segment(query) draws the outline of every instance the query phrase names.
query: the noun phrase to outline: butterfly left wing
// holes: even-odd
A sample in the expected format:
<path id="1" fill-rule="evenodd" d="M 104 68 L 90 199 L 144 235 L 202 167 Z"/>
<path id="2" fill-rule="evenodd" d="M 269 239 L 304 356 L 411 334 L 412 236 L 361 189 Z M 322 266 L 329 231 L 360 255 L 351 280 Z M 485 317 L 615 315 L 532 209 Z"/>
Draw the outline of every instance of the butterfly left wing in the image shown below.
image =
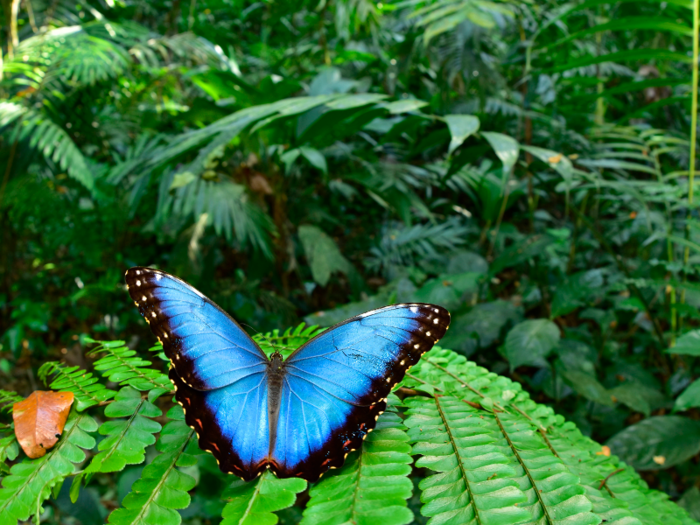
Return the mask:
<path id="1" fill-rule="evenodd" d="M 442 307 L 426 304 L 401 304 L 375 310 L 350 319 L 324 332 L 295 351 L 284 363 L 284 377 L 279 400 L 279 414 L 272 438 L 274 445 L 270 459 L 272 468 L 279 477 L 299 476 L 313 482 L 329 468 L 341 466 L 348 451 L 358 448 L 385 408 L 385 399 L 395 385 L 403 379 L 407 370 L 446 333 L 450 320 L 449 312 Z"/>
<path id="2" fill-rule="evenodd" d="M 130 296 L 135 302 L 141 314 L 149 324 L 152 331 L 163 345 L 165 353 L 183 382 L 195 389 L 205 391 L 224 387 L 254 374 L 263 373 L 267 368 L 268 359 L 259 347 L 231 317 L 196 289 L 180 279 L 163 271 L 142 267 L 135 267 L 128 270 L 125 278 Z"/>

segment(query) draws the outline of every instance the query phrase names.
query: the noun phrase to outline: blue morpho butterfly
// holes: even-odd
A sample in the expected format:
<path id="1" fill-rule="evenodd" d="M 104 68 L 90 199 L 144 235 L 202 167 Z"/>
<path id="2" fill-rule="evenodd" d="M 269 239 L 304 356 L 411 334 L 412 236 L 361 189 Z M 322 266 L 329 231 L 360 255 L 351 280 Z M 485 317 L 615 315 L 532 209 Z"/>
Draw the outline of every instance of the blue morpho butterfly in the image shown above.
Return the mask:
<path id="1" fill-rule="evenodd" d="M 216 456 L 222 470 L 250 481 L 268 467 L 279 477 L 300 477 L 313 482 L 330 468 L 341 467 L 348 452 L 358 448 L 386 407 L 385 399 L 409 368 L 445 334 L 450 321 L 450 314 L 443 307 L 427 304 L 400 304 L 371 311 L 349 319 L 325 331 L 293 352 L 286 360 L 276 351 L 268 357 L 231 317 L 197 290 L 178 278 L 158 270 L 135 266 L 126 272 L 126 281 L 130 295 L 160 341 L 172 364 L 169 376 L 176 388 L 176 399 L 184 408 L 186 421 L 198 434 L 200 447 Z"/>

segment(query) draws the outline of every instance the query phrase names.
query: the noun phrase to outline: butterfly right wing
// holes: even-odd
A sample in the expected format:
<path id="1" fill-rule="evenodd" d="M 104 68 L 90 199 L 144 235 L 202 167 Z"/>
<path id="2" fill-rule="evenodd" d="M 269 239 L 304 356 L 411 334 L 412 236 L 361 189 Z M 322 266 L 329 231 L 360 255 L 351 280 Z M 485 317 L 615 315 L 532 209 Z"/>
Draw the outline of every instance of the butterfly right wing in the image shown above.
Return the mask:
<path id="1" fill-rule="evenodd" d="M 125 278 L 130 296 L 136 303 L 140 312 L 163 345 L 164 351 L 182 381 L 196 390 L 211 390 L 223 387 L 256 374 L 264 373 L 267 368 L 268 359 L 257 345 L 230 316 L 193 287 L 176 277 L 162 271 L 143 267 L 135 267 L 128 270 Z"/>

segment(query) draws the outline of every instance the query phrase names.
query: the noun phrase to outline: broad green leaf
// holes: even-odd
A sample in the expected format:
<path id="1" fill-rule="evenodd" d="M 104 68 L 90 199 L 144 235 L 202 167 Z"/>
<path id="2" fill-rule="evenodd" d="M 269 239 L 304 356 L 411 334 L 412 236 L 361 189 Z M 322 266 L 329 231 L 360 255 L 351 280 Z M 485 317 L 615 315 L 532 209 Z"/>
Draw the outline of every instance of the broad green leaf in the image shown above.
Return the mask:
<path id="1" fill-rule="evenodd" d="M 574 168 L 570 159 L 566 156 L 552 150 L 541 148 L 535 146 L 521 145 L 520 147 L 525 151 L 530 153 L 537 158 L 548 165 L 562 176 L 563 179 L 568 182 L 572 180 Z"/>
<path id="2" fill-rule="evenodd" d="M 602 270 L 597 269 L 588 271 L 580 272 L 569 277 L 561 284 L 557 286 L 551 306 L 551 316 L 554 318 L 570 313 L 579 307 L 585 306 L 585 300 L 597 293 L 599 293 L 604 283 Z"/>
<path id="3" fill-rule="evenodd" d="M 666 350 L 667 353 L 674 354 L 681 354 L 695 356 L 700 356 L 700 329 L 692 330 L 686 333 L 677 339 L 676 344 L 672 347 Z"/>
<path id="4" fill-rule="evenodd" d="M 691 408 L 700 406 L 700 379 L 698 379 L 685 389 L 677 399 L 675 400 L 674 411 L 683 411 Z"/>
<path id="5" fill-rule="evenodd" d="M 404 99 L 395 101 L 382 104 L 382 106 L 388 110 L 390 114 L 398 114 L 411 112 L 416 111 L 421 108 L 429 105 L 429 103 L 421 100 L 415 99 Z"/>
<path id="6" fill-rule="evenodd" d="M 451 139 L 448 150 L 448 155 L 450 155 L 471 135 L 472 135 L 478 131 L 480 124 L 478 117 L 467 115 L 453 114 L 455 115 L 447 115 L 443 117 L 448 126 L 451 135 Z"/>
<path id="7" fill-rule="evenodd" d="M 559 328 L 552 321 L 545 319 L 536 319 L 523 321 L 510 330 L 506 338 L 504 350 L 512 370 L 522 365 L 546 366 L 546 357 L 559 342 L 560 336 Z"/>
<path id="8" fill-rule="evenodd" d="M 294 504 L 297 494 L 307 488 L 306 480 L 296 478 L 278 479 L 273 473 L 268 470 L 255 480 L 250 482 L 236 480 L 224 494 L 224 497 L 228 502 L 224 508 L 222 525 L 275 525 L 278 521 L 278 517 L 273 513 L 288 507 Z"/>
<path id="9" fill-rule="evenodd" d="M 590 400 L 610 407 L 614 404 L 610 394 L 600 382 L 593 376 L 582 371 L 572 370 L 564 370 L 561 373 L 569 385 L 579 394 Z"/>
<path id="10" fill-rule="evenodd" d="M 696 521 L 700 521 L 700 488 L 694 486 L 685 492 L 678 502 L 679 506 L 687 510 L 691 517 Z"/>
<path id="11" fill-rule="evenodd" d="M 300 153 L 306 158 L 311 165 L 315 167 L 321 171 L 326 175 L 328 171 L 327 163 L 325 158 L 321 152 L 314 148 L 303 146 L 299 148 Z"/>
<path id="12" fill-rule="evenodd" d="M 497 132 L 482 132 L 481 134 L 485 137 L 503 164 L 504 168 L 504 176 L 511 172 L 517 161 L 519 153 L 519 143 L 511 137 Z"/>
<path id="13" fill-rule="evenodd" d="M 639 470 L 651 470 L 664 469 L 679 464 L 700 452 L 700 421 L 695 421 L 685 417 L 671 415 L 650 417 L 624 429 L 609 439 L 605 444 L 610 447 L 612 453 Z"/>
<path id="14" fill-rule="evenodd" d="M 415 300 L 419 302 L 438 304 L 448 308 L 457 307 L 461 299 L 465 294 L 471 291 L 476 291 L 483 274 L 470 272 L 453 275 L 444 275 L 436 279 L 431 279 L 415 292 Z"/>
<path id="15" fill-rule="evenodd" d="M 449 345 L 451 336 L 458 340 L 467 336 L 471 336 L 478 340 L 479 347 L 484 348 L 493 344 L 501 336 L 501 331 L 508 323 L 518 321 L 522 316 L 521 311 L 509 301 L 497 300 L 498 301 L 477 304 L 465 314 L 453 318 L 450 328 L 441 344 Z"/>
<path id="16" fill-rule="evenodd" d="M 649 416 L 651 411 L 661 407 L 665 406 L 668 402 L 664 394 L 657 390 L 644 385 L 636 381 L 627 381 L 622 384 L 608 391 L 610 395 L 618 401 L 637 411 Z"/>
<path id="17" fill-rule="evenodd" d="M 339 272 L 346 274 L 352 271 L 352 267 L 350 263 L 341 253 L 334 240 L 318 227 L 310 225 L 303 225 L 299 227 L 299 237 L 310 266 L 313 278 L 315 282 L 322 286 L 326 285 L 330 279 L 332 273 Z"/>

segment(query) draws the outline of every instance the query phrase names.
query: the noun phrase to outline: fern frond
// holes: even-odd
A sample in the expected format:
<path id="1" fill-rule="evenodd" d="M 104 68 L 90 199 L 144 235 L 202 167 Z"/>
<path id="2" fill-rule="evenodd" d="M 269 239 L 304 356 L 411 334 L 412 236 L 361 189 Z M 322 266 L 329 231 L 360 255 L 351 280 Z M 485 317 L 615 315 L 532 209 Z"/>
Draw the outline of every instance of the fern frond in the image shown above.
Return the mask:
<path id="1" fill-rule="evenodd" d="M 84 471 L 84 475 L 90 475 L 99 472 L 110 472 L 121 471 L 126 465 L 139 464 L 144 461 L 146 447 L 156 442 L 154 434 L 161 430 L 161 425 L 151 419 L 162 415 L 162 411 L 148 400 L 142 398 L 140 392 L 127 385 L 118 392 L 113 402 L 105 408 L 105 416 L 111 418 L 126 418 L 108 421 L 102 424 L 99 429 L 99 434 L 108 436 L 100 442 L 98 448 L 99 452 Z"/>
<path id="2" fill-rule="evenodd" d="M 297 494 L 306 489 L 307 484 L 305 480 L 296 478 L 278 479 L 271 471 L 267 470 L 253 482 L 235 481 L 224 494 L 224 499 L 228 501 L 222 512 L 222 525 L 243 525 L 274 524 L 279 520 L 273 513 L 293 505 Z"/>
<path id="3" fill-rule="evenodd" d="M 589 438 L 582 435 L 575 425 L 554 414 L 551 408 L 534 402 L 517 382 L 490 372 L 452 351 L 435 348 L 423 356 L 404 382 L 406 386 L 428 391 L 440 399 L 457 399 L 471 411 L 475 410 L 481 420 L 495 421 L 502 428 L 501 435 L 507 438 L 514 457 L 516 452 L 532 480 L 530 484 L 542 489 L 542 503 L 549 509 L 556 509 L 557 496 L 541 484 L 547 483 L 551 474 L 570 481 L 577 477 L 578 482 L 565 484 L 561 490 L 572 495 L 572 510 L 589 508 L 590 512 L 584 511 L 574 519 L 576 523 L 598 523 L 591 516 L 623 525 L 674 523 L 692 523 L 683 509 L 670 502 L 666 494 L 649 489 L 636 472 L 622 463 L 614 456 L 608 457 L 601 454 L 601 446 Z M 435 402 L 420 398 L 405 400 L 406 405 Z M 535 494 L 522 487 L 529 495 L 529 506 L 537 514 L 537 507 L 532 500 Z M 478 407 L 497 408 L 493 412 Z M 539 464 L 546 465 L 546 470 L 539 470 Z M 580 503 L 584 498 L 591 504 Z M 412 427 L 409 419 L 407 426 Z"/>
<path id="4" fill-rule="evenodd" d="M 210 182 L 199 178 L 194 182 L 176 190 L 174 197 L 170 198 L 172 205 L 173 213 L 183 217 L 191 216 L 196 219 L 206 212 L 211 218 L 211 222 L 216 233 L 223 236 L 231 242 L 234 236 L 240 244 L 247 244 L 259 250 L 269 258 L 272 258 L 272 237 L 275 232 L 274 224 L 271 219 L 262 209 L 249 199 L 244 186 L 225 179 L 220 182 Z"/>
<path id="5" fill-rule="evenodd" d="M 128 348 L 123 341 L 114 341 L 108 342 L 92 341 L 100 345 L 91 351 L 90 354 L 107 354 L 94 363 L 94 368 L 99 371 L 110 381 L 123 385 L 128 385 L 139 391 L 148 391 L 148 401 L 152 402 L 164 393 L 173 391 L 172 384 L 166 375 L 156 370 L 150 368 L 151 362 L 138 357 L 137 352 Z"/>
<path id="6" fill-rule="evenodd" d="M 19 448 L 18 443 L 14 434 L 6 436 L 0 437 L 0 472 L 4 471 L 9 473 L 9 468 L 4 464 L 8 460 L 13 461 L 19 455 Z"/>
<path id="7" fill-rule="evenodd" d="M 15 126 L 8 138 L 11 142 L 28 139 L 30 147 L 39 151 L 44 158 L 55 163 L 71 177 L 80 183 L 91 192 L 94 188 L 94 178 L 85 158 L 79 148 L 62 128 L 40 112 L 20 106 L 19 104 L 7 103 L 0 104 L 0 128 L 15 122 Z"/>
<path id="8" fill-rule="evenodd" d="M 11 411 L 14 403 L 22 402 L 24 398 L 16 393 L 3 390 L 0 390 L 0 411 Z"/>
<path id="9" fill-rule="evenodd" d="M 443 250 L 453 250 L 458 246 L 464 243 L 467 229 L 454 220 L 450 220 L 440 224 L 415 225 L 410 227 L 399 224 L 390 225 L 384 228 L 379 244 L 371 249 L 371 254 L 366 263 L 368 268 L 375 271 L 382 271 L 386 274 L 390 274 L 395 267 L 413 265 L 415 260 L 434 258 Z"/>
<path id="10" fill-rule="evenodd" d="M 197 448 L 195 432 L 186 425 L 181 407 L 175 406 L 166 414 L 172 420 L 164 426 L 156 448 L 161 453 L 148 465 L 144 468 L 141 478 L 133 485 L 132 492 L 125 497 L 122 508 L 114 510 L 107 520 L 114 525 L 155 525 L 166 523 L 175 525 L 181 523 L 181 517 L 176 509 L 186 508 L 190 502 L 189 492 L 196 484 L 195 479 L 176 468 L 196 465 L 197 461 L 194 455 L 202 452 Z"/>
<path id="11" fill-rule="evenodd" d="M 360 453 L 354 452 L 340 470 L 324 477 L 310 491 L 311 498 L 303 514 L 302 525 L 328 525 L 348 523 L 380 523 L 388 525 L 401 525 L 411 523 L 414 514 L 407 508 L 406 500 L 412 496 L 412 484 L 408 476 L 411 471 L 411 463 L 409 439 L 399 415 L 387 411 L 379 419 L 375 429 L 364 442 Z"/>
<path id="12" fill-rule="evenodd" d="M 92 406 L 102 404 L 115 396 L 116 392 L 99 383 L 92 373 L 87 372 L 78 366 L 68 367 L 58 362 L 46 362 L 38 369 L 38 377 L 51 388 L 58 391 L 73 392 L 76 409 L 82 411 Z M 53 376 L 50 383 L 48 383 L 50 376 Z"/>
<path id="13" fill-rule="evenodd" d="M 404 400 L 410 408 L 406 422 L 411 440 L 416 443 L 412 453 L 424 455 L 416 462 L 416 466 L 429 468 L 440 473 L 423 479 L 419 486 L 423 492 L 421 499 L 425 504 L 421 513 L 439 522 L 449 521 L 478 524 L 496 522 L 513 524 L 530 522 L 534 517 L 527 508 L 528 497 L 523 486 L 523 472 L 493 419 L 484 417 L 484 413 L 451 396 L 436 396 L 433 400 L 419 397 Z"/>
<path id="14" fill-rule="evenodd" d="M 593 511 L 611 523 L 660 525 L 672 523 L 689 523 L 680 508 L 669 501 L 666 494 L 648 489 L 646 484 L 631 467 L 620 464 L 616 458 L 601 454 L 601 446 L 583 435 L 573 423 L 567 422 L 548 433 L 552 448 L 572 472 L 579 476 L 587 489 L 587 496 L 593 502 Z"/>
<path id="15" fill-rule="evenodd" d="M 53 487 L 60 483 L 75 470 L 74 464 L 84 461 L 86 456 L 82 449 L 91 450 L 95 445 L 95 439 L 88 433 L 97 430 L 97 425 L 92 417 L 73 410 L 68 419 L 61 438 L 55 447 L 44 456 L 33 460 L 26 459 L 11 468 L 10 475 L 4 478 L 0 492 L 0 525 L 15 525 L 17 521 L 27 520 L 31 515 L 41 515 L 41 504 L 50 494 Z"/>
<path id="16" fill-rule="evenodd" d="M 278 350 L 286 358 L 291 352 L 325 330 L 315 325 L 308 326 L 303 322 L 293 329 L 290 327 L 282 334 L 276 329 L 269 333 L 265 334 L 257 334 L 252 337 L 258 344 L 266 355 Z"/>

